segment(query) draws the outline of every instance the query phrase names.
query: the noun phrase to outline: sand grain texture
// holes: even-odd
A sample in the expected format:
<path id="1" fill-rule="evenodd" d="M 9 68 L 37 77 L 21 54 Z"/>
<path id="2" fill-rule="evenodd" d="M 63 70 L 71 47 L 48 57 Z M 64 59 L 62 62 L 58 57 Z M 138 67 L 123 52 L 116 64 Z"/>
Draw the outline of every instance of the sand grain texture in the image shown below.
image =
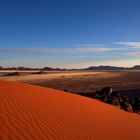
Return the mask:
<path id="1" fill-rule="evenodd" d="M 65 92 L 36 86 L 20 83 L 14 82 L 0 81 L 0 140 L 140 140 L 140 116 L 136 114 L 126 112 L 115 107 L 107 104 L 102 103 L 98 101 L 77 95 L 66 93 Z"/>

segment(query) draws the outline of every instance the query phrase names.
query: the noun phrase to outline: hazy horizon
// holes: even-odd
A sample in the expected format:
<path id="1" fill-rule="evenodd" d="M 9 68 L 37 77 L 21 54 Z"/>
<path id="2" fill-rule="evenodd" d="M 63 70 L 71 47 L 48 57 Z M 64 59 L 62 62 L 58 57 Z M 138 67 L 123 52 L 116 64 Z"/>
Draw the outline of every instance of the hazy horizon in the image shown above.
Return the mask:
<path id="1" fill-rule="evenodd" d="M 0 1 L 0 66 L 7 67 L 14 66 L 37 67 L 41 68 L 42 66 L 65 68 L 85 68 L 91 66 L 107 65 L 129 67 L 140 64 L 140 38 L 139 40 L 140 32 L 140 17 L 139 19 L 140 11 L 140 1 L 136 0 L 117 0 L 119 1 L 111 0 L 73 0 L 69 1 L 61 0 L 57 1 L 57 0 L 23 0 L 19 1 L 17 0 L 9 1 L 11 0 Z"/>

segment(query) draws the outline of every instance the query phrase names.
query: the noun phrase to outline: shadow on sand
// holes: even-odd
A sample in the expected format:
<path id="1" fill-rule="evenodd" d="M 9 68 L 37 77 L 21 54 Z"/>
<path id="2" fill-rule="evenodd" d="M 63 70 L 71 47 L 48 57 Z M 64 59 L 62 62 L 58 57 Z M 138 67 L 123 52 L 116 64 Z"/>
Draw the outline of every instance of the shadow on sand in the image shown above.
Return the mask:
<path id="1" fill-rule="evenodd" d="M 131 89 L 125 90 L 121 90 L 117 91 L 121 94 L 119 95 L 125 96 L 130 98 L 139 97 L 140 97 L 140 88 L 138 89 Z"/>

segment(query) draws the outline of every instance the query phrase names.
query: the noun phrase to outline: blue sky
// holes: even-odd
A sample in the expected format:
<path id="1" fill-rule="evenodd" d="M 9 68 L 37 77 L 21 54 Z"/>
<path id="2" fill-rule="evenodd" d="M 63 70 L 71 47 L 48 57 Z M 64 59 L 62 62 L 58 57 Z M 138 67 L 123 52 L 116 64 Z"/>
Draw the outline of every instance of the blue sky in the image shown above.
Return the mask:
<path id="1" fill-rule="evenodd" d="M 0 66 L 17 66 L 40 67 L 46 66 L 68 68 L 82 68 L 94 65 L 103 65 L 126 66 L 132 66 L 140 63 L 140 17 L 139 19 L 140 11 L 140 0 L 11 0 L 1 0 L 0 3 Z"/>

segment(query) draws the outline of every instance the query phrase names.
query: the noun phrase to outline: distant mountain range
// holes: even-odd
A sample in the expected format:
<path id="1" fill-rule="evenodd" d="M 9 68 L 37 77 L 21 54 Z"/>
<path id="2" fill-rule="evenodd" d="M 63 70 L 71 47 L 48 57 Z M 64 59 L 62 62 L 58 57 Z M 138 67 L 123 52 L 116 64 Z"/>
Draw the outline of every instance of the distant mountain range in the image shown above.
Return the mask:
<path id="1" fill-rule="evenodd" d="M 66 70 L 66 69 L 54 68 L 49 67 L 45 67 L 41 70 Z"/>
<path id="2" fill-rule="evenodd" d="M 5 68 L 1 66 L 0 65 L 0 70 L 41 70 L 38 68 L 33 68 L 21 67 L 9 67 Z"/>
<path id="3" fill-rule="evenodd" d="M 136 65 L 136 66 L 125 68 L 127 67 L 122 67 L 108 66 L 92 66 L 85 69 L 86 70 L 140 70 L 140 65 Z"/>
<path id="4" fill-rule="evenodd" d="M 85 69 L 86 70 L 140 70 L 140 65 L 134 65 L 136 66 L 125 68 L 127 67 L 122 67 L 108 66 L 92 66 Z"/>
<path id="5" fill-rule="evenodd" d="M 121 67 L 109 66 L 91 66 L 87 68 L 83 69 L 67 69 L 55 68 L 49 67 L 39 68 L 35 68 L 21 67 L 11 67 L 5 68 L 1 66 L 0 65 L 0 70 L 61 70 L 59 71 L 64 70 L 140 70 L 140 65 L 136 65 L 132 67 L 127 67 L 129 68 L 125 67 Z"/>
<path id="6" fill-rule="evenodd" d="M 91 66 L 85 69 L 88 70 L 121 70 L 126 69 L 124 67 L 120 67 L 110 66 Z"/>
<path id="7" fill-rule="evenodd" d="M 0 65 L 0 70 L 65 70 L 67 69 L 54 68 L 49 67 L 39 68 L 35 68 L 21 67 L 9 67 L 5 68 L 1 66 Z"/>

